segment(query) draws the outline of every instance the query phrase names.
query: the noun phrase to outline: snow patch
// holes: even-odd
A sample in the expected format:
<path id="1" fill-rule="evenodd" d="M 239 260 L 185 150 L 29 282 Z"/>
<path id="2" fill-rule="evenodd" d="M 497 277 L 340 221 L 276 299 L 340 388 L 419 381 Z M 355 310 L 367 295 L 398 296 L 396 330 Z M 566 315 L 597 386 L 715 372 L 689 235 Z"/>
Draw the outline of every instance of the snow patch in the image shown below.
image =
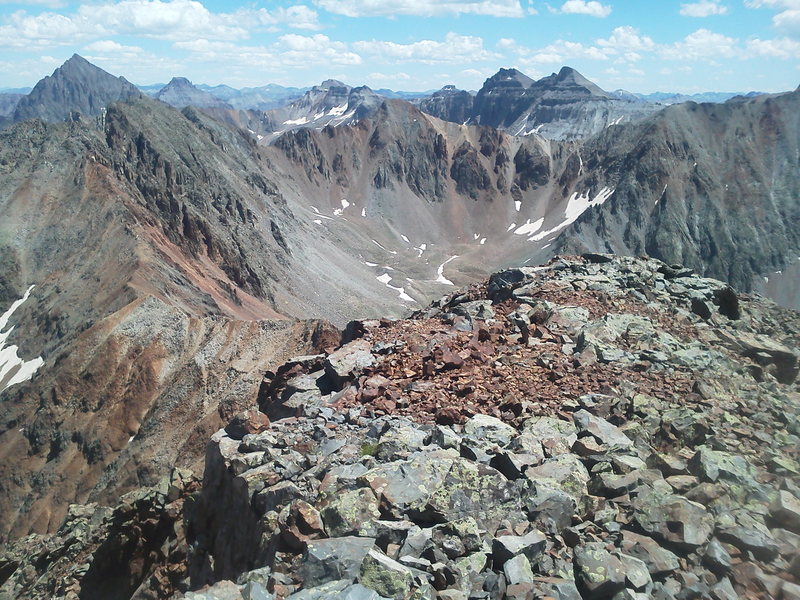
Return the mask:
<path id="1" fill-rule="evenodd" d="M 316 219 L 312 221 L 316 224 L 321 225 L 322 225 L 322 220 L 320 219 Z"/>
<path id="2" fill-rule="evenodd" d="M 423 243 L 424 244 L 420 244 L 420 246 L 414 248 L 418 253 L 418 257 L 419 259 L 422 255 L 427 249 L 427 244 Z"/>
<path id="3" fill-rule="evenodd" d="M 514 232 L 515 235 L 532 235 L 541 228 L 544 222 L 544 218 L 541 218 L 532 223 L 529 218 L 525 224 L 518 227 Z"/>
<path id="4" fill-rule="evenodd" d="M 573 223 L 587 210 L 592 207 L 603 205 L 614 192 L 615 188 L 605 187 L 591 200 L 588 194 L 584 195 L 579 195 L 575 191 L 569 198 L 563 221 L 551 229 L 533 235 L 528 239 L 531 241 L 541 241 L 550 235 L 559 231 Z"/>
<path id="5" fill-rule="evenodd" d="M 0 392 L 14 385 L 29 380 L 38 369 L 44 364 L 44 360 L 40 357 L 25 361 L 17 355 L 18 348 L 16 344 L 6 347 L 6 341 L 14 329 L 13 326 L 4 332 L 10 318 L 13 314 L 29 297 L 35 286 L 31 285 L 27 290 L 22 298 L 14 302 L 11 306 L 0 318 L 0 387 Z"/>
<path id="6" fill-rule="evenodd" d="M 517 200 L 518 201 L 514 201 L 515 207 L 516 212 L 520 212 L 522 203 L 521 201 Z"/>
<path id="7" fill-rule="evenodd" d="M 454 286 L 453 282 L 447 279 L 444 275 L 444 267 L 450 262 L 459 257 L 456 255 L 451 257 L 439 266 L 437 270 L 437 277 L 436 282 L 446 285 Z"/>
<path id="8" fill-rule="evenodd" d="M 378 266 L 377 263 L 374 263 L 366 261 L 362 264 L 364 264 L 369 267 L 374 267 Z"/>
<path id="9" fill-rule="evenodd" d="M 397 292 L 400 300 L 407 302 L 417 302 L 411 297 L 405 293 L 404 287 L 397 287 L 390 285 L 392 278 L 387 272 L 375 278 L 382 283 L 387 287 Z"/>
<path id="10" fill-rule="evenodd" d="M 516 228 L 517 224 L 515 223 L 511 223 L 507 229 L 507 232 L 509 232 L 513 229 Z"/>
<path id="11" fill-rule="evenodd" d="M 390 250 L 387 249 L 378 242 L 376 240 L 372 239 L 371 241 L 383 250 L 391 254 L 396 255 L 397 253 L 396 251 Z"/>
<path id="12" fill-rule="evenodd" d="M 484 237 L 479 241 L 479 245 L 485 245 L 487 239 L 488 238 Z"/>
<path id="13" fill-rule="evenodd" d="M 367 208 L 363 207 L 361 212 L 361 216 L 364 217 L 366 217 L 366 209 Z"/>
<path id="14" fill-rule="evenodd" d="M 349 201 L 343 198 L 342 200 L 341 198 L 341 208 L 339 209 L 334 209 L 333 214 L 337 216 L 341 216 L 343 213 L 350 205 Z"/>
<path id="15" fill-rule="evenodd" d="M 336 107 L 331 108 L 328 112 L 328 116 L 336 117 L 341 116 L 346 113 L 347 107 L 347 103 Z"/>
<path id="16" fill-rule="evenodd" d="M 410 244 L 410 242 L 409 238 L 402 234 L 400 236 L 403 241 Z"/>
<path id="17" fill-rule="evenodd" d="M 283 122 L 283 125 L 304 125 L 308 123 L 309 123 L 309 119 L 306 117 L 301 117 L 301 118 L 293 120 L 287 120 Z"/>

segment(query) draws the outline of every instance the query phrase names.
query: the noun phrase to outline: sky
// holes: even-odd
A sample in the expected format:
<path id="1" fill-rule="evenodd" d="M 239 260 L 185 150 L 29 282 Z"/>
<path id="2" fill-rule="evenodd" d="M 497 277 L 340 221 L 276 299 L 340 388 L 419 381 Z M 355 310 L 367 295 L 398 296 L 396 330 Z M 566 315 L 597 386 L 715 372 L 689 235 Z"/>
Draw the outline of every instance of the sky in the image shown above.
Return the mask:
<path id="1" fill-rule="evenodd" d="M 282 0 L 241 2 L 234 0 L 30 0 L 23 2 L 0 0 L 0 88 L 31 86 L 76 53 L 104 69 L 138 84 L 167 83 L 174 75 L 187 77 L 195 83 L 226 84 L 237 88 L 270 84 L 305 87 L 333 77 L 349 84 L 412 91 L 435 90 L 447 84 L 475 91 L 501 67 L 514 67 L 536 79 L 569 65 L 607 90 L 623 89 L 635 92 L 791 91 L 800 85 L 800 0 L 461 0 Z"/>

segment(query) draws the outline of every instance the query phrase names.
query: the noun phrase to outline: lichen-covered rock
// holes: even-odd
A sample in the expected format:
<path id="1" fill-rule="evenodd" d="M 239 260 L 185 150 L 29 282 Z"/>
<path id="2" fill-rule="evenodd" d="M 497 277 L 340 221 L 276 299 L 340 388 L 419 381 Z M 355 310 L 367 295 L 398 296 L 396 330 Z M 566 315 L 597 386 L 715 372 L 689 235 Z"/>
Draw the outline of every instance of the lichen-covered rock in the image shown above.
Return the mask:
<path id="1" fill-rule="evenodd" d="M 643 530 L 668 542 L 691 548 L 699 547 L 706 543 L 714 529 L 714 519 L 702 505 L 665 491 L 661 488 L 649 488 L 639 493 L 632 503 L 634 510 L 634 519 Z"/>

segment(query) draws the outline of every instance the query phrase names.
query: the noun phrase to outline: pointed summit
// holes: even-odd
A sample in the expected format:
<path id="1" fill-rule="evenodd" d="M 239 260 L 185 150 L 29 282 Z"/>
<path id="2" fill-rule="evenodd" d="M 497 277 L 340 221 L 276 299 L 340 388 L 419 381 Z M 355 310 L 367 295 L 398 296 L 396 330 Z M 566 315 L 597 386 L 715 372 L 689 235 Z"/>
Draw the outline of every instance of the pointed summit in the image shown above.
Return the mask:
<path id="1" fill-rule="evenodd" d="M 95 116 L 110 103 L 142 95 L 138 89 L 122 77 L 117 78 L 89 62 L 81 56 L 75 54 L 49 76 L 39 81 L 30 93 L 21 99 L 15 111 L 12 121 L 16 122 L 32 118 L 40 118 L 47 121 L 55 122 L 68 119 L 75 111 L 87 116 Z"/>
<path id="2" fill-rule="evenodd" d="M 171 81 L 158 92 L 155 96 L 156 99 L 180 109 L 188 106 L 192 106 L 198 108 L 221 108 L 228 109 L 232 108 L 229 104 L 218 98 L 212 94 L 197 87 L 188 79 L 184 77 L 173 77 Z"/>
<path id="3" fill-rule="evenodd" d="M 573 94 L 587 94 L 591 96 L 606 98 L 612 98 L 611 94 L 607 93 L 576 70 L 564 65 L 557 75 L 555 73 L 536 82 L 536 87 L 555 92 Z"/>

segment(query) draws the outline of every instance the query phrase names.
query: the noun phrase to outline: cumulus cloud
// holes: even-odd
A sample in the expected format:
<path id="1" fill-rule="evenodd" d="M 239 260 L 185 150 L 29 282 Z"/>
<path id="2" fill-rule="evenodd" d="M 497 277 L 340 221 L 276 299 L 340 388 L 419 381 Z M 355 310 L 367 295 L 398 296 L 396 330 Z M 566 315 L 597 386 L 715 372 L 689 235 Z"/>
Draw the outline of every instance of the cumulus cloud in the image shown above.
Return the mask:
<path id="1" fill-rule="evenodd" d="M 682 40 L 670 45 L 664 46 L 661 50 L 662 57 L 671 60 L 699 60 L 703 59 L 710 60 L 721 58 L 730 58 L 739 55 L 738 40 L 703 28 L 688 35 Z"/>
<path id="2" fill-rule="evenodd" d="M 800 37 L 800 0 L 745 0 L 745 4 L 751 8 L 760 8 L 765 7 L 779 12 L 772 19 L 774 27 L 784 33 L 793 37 Z"/>
<path id="3" fill-rule="evenodd" d="M 753 57 L 768 57 L 782 59 L 796 59 L 800 54 L 800 41 L 787 38 L 769 40 L 751 39 L 747 41 L 745 50 L 748 56 Z"/>
<path id="4" fill-rule="evenodd" d="M 85 46 L 84 50 L 91 52 L 95 52 L 107 54 L 137 54 L 143 51 L 141 47 L 123 45 L 112 40 L 99 40 Z"/>
<path id="5" fill-rule="evenodd" d="M 484 48 L 482 37 L 465 36 L 450 32 L 445 37 L 444 41 L 424 40 L 407 44 L 375 40 L 354 42 L 353 46 L 356 51 L 368 54 L 377 59 L 389 62 L 417 62 L 429 64 L 447 62 L 473 62 L 493 58 L 497 56 Z"/>
<path id="6" fill-rule="evenodd" d="M 717 0 L 703 0 L 695 3 L 682 4 L 679 12 L 681 16 L 696 17 L 700 18 L 718 15 L 723 15 L 728 12 L 728 8 Z"/>
<path id="7" fill-rule="evenodd" d="M 621 26 L 614 29 L 609 37 L 605 39 L 598 39 L 596 43 L 600 46 L 615 51 L 652 51 L 656 46 L 655 42 L 649 37 L 641 35 L 638 29 L 631 26 Z"/>
<path id="8" fill-rule="evenodd" d="M 319 29 L 317 13 L 306 6 L 300 5 L 268 11 L 264 9 L 244 8 L 231 13 L 214 13 L 197 0 L 122 0 L 95 4 L 81 4 L 75 12 L 61 14 L 48 12 L 32 15 L 24 11 L 18 11 L 8 16 L 0 27 L 0 46 L 14 46 L 39 48 L 69 44 L 99 37 L 105 38 L 120 34 L 175 41 L 198 39 L 237 40 L 247 39 L 253 31 L 262 29 L 275 30 L 280 26 L 304 29 Z"/>
<path id="9" fill-rule="evenodd" d="M 611 54 L 608 49 L 592 45 L 564 40 L 558 40 L 543 47 L 533 48 L 527 47 L 518 43 L 513 39 L 503 38 L 496 43 L 498 48 L 516 55 L 519 60 L 525 65 L 548 64 L 557 64 L 562 65 L 572 60 L 580 59 L 599 60 L 607 60 Z"/>
<path id="10" fill-rule="evenodd" d="M 561 7 L 560 12 L 568 14 L 582 14 L 600 18 L 604 18 L 610 15 L 612 11 L 611 6 L 602 4 L 595 0 L 567 0 Z"/>
<path id="11" fill-rule="evenodd" d="M 523 17 L 525 13 L 518 0 L 362 0 L 314 0 L 315 4 L 329 12 L 355 18 L 359 17 L 422 16 L 429 17 L 449 15 L 472 14 L 499 17 Z"/>

